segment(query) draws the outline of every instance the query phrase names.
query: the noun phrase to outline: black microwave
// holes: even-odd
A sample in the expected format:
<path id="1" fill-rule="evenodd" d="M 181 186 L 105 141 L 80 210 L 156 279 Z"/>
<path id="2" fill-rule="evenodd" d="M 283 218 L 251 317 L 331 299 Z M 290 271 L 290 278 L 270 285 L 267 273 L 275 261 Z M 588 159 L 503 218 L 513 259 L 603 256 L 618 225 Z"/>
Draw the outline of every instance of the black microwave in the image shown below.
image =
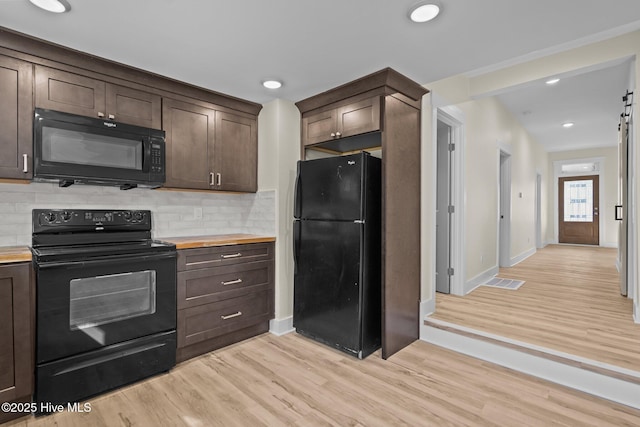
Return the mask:
<path id="1" fill-rule="evenodd" d="M 57 181 L 62 188 L 75 183 L 118 186 L 122 189 L 141 187 L 156 188 L 162 186 L 165 181 L 165 135 L 164 131 L 55 111 L 36 108 L 34 122 L 34 181 Z"/>

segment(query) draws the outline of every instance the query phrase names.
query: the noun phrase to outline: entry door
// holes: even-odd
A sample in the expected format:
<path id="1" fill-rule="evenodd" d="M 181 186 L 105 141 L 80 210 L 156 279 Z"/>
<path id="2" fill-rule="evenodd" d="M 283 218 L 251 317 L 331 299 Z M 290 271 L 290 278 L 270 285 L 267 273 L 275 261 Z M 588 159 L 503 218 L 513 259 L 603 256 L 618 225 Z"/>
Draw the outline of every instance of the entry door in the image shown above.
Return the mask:
<path id="1" fill-rule="evenodd" d="M 437 121 L 437 174 L 436 219 L 436 291 L 443 293 L 450 293 L 451 251 L 451 211 L 448 207 L 452 205 L 451 200 L 451 144 L 451 127 L 441 121 Z"/>
<path id="2" fill-rule="evenodd" d="M 599 176 L 589 176 L 567 177 L 559 179 L 559 243 L 599 245 Z"/>
<path id="3" fill-rule="evenodd" d="M 619 191 L 618 198 L 619 204 L 616 208 L 615 217 L 619 221 L 618 240 L 619 244 L 618 249 L 618 256 L 620 264 L 619 274 L 620 280 L 620 289 L 621 295 L 626 296 L 628 291 L 627 286 L 627 255 L 628 213 L 628 126 L 624 117 L 622 117 L 620 125 L 619 140 Z"/>

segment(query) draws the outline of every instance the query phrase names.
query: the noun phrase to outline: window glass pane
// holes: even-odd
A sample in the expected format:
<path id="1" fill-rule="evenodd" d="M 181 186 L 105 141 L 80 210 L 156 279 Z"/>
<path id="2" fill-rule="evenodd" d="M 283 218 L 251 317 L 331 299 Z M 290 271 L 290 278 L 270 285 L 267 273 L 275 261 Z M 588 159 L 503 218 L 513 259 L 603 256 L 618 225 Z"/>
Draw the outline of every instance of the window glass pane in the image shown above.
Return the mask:
<path id="1" fill-rule="evenodd" d="M 142 141 L 138 141 L 108 136 L 82 133 L 70 130 L 44 127 L 43 132 L 42 156 L 44 161 L 56 162 L 129 169 L 142 170 L 142 158 L 143 146 Z"/>
<path id="2" fill-rule="evenodd" d="M 593 180 L 580 180 L 578 181 L 564 181 L 564 222 L 593 222 Z"/>
<path id="3" fill-rule="evenodd" d="M 147 315 L 155 313 L 156 307 L 156 271 L 147 270 L 138 272 L 74 279 L 70 283 L 70 326 L 71 330 L 86 328 L 139 316 Z"/>

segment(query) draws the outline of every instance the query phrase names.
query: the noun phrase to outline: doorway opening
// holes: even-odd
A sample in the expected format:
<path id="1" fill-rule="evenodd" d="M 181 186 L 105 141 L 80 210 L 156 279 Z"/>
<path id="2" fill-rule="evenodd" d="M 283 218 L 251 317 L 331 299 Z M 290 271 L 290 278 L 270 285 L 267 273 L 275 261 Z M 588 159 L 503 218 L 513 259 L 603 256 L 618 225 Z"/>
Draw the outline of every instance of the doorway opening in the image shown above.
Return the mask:
<path id="1" fill-rule="evenodd" d="M 535 230 L 536 248 L 540 249 L 544 247 L 542 235 L 542 174 L 539 172 L 536 173 L 535 196 Z"/>
<path id="2" fill-rule="evenodd" d="M 455 147 L 452 142 L 452 127 L 438 119 L 437 124 L 437 148 L 436 209 L 436 292 L 451 293 L 450 280 L 454 272 L 451 263 L 451 245 L 453 204 L 451 198 L 451 192 L 452 152 Z"/>

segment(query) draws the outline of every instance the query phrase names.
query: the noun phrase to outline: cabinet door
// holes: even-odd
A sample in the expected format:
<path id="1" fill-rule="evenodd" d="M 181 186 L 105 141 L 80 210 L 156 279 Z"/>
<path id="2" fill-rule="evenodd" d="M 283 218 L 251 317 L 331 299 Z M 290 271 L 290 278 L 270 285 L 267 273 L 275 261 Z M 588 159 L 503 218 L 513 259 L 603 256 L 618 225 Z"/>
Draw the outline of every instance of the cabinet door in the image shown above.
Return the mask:
<path id="1" fill-rule="evenodd" d="M 35 71 L 36 79 L 35 98 L 37 107 L 92 117 L 105 116 L 105 82 L 63 71 L 36 65 Z"/>
<path id="2" fill-rule="evenodd" d="M 346 137 L 374 131 L 380 130 L 381 116 L 380 104 L 381 105 L 380 97 L 373 97 L 373 98 L 347 105 L 338 109 L 337 116 L 339 133 L 341 133 L 340 137 Z"/>
<path id="3" fill-rule="evenodd" d="M 337 131 L 337 111 L 335 109 L 318 113 L 307 116 L 302 119 L 302 139 L 304 145 L 311 145 L 335 139 L 335 134 Z"/>
<path id="4" fill-rule="evenodd" d="M 33 113 L 32 90 L 32 64 L 4 56 L 0 56 L 0 178 L 16 178 L 28 179 L 32 177 L 32 131 Z"/>
<path id="5" fill-rule="evenodd" d="M 161 96 L 121 86 L 110 84 L 106 84 L 106 110 L 107 118 L 120 122 L 130 124 L 151 128 L 162 129 L 161 118 Z"/>
<path id="6" fill-rule="evenodd" d="M 216 116 L 215 141 L 213 156 L 215 161 L 216 183 L 215 189 L 222 190 L 245 192 L 257 192 L 257 120 L 233 114 L 217 111 Z"/>
<path id="7" fill-rule="evenodd" d="M 166 187 L 194 189 L 209 189 L 212 181 L 212 152 L 215 122 L 215 111 L 201 106 L 165 98 L 163 102 L 163 128 L 166 133 Z"/>
<path id="8" fill-rule="evenodd" d="M 11 401 L 31 394 L 33 390 L 32 384 L 33 366 L 33 340 L 31 322 L 30 271 L 30 264 L 0 266 L 0 402 Z"/>

